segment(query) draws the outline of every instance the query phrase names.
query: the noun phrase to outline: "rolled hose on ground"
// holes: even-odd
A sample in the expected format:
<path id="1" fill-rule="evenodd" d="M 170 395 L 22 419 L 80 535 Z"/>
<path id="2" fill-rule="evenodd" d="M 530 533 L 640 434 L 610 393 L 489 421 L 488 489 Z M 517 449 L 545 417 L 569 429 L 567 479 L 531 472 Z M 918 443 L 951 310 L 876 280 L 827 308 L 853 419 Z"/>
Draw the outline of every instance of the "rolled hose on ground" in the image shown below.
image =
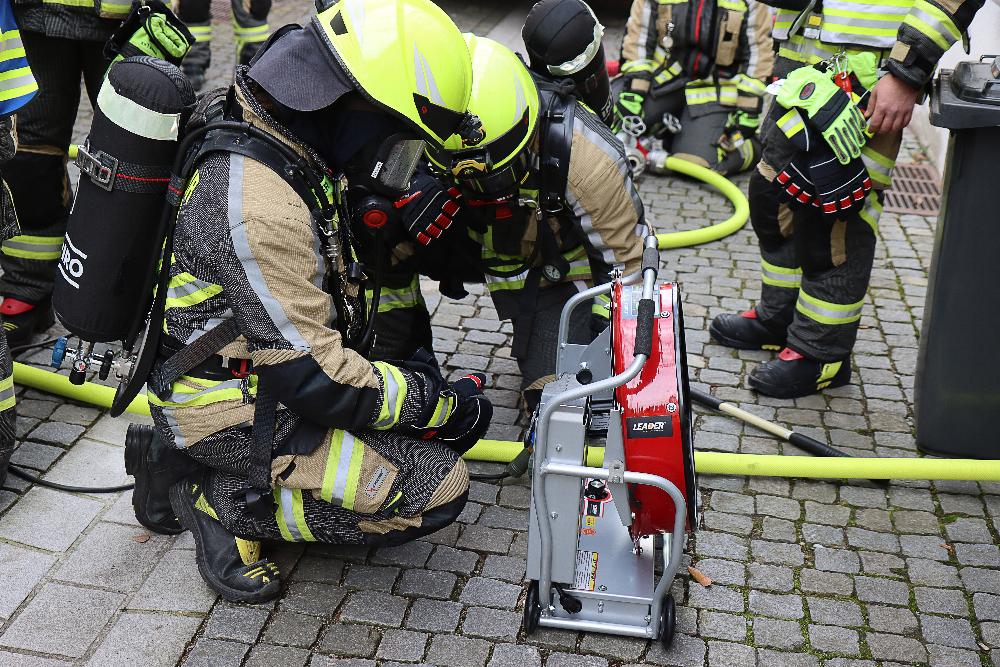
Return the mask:
<path id="1" fill-rule="evenodd" d="M 796 456 L 735 454 L 710 452 L 695 452 L 695 469 L 702 474 L 716 474 L 804 478 L 845 479 L 944 480 L 1000 481 L 1000 461 L 916 458 L 817 458 Z M 78 386 L 70 383 L 66 376 L 14 362 L 14 377 L 17 384 L 109 409 L 115 393 L 113 388 L 88 382 Z M 500 463 L 509 463 L 524 451 L 523 443 L 516 441 L 481 440 L 463 457 L 470 460 Z M 139 395 L 128 407 L 129 412 L 149 416 L 149 408 L 144 395 Z M 603 448 L 589 448 L 587 458 L 587 465 L 598 466 L 603 464 Z"/>
<path id="2" fill-rule="evenodd" d="M 734 212 L 728 219 L 699 229 L 661 233 L 656 234 L 659 250 L 687 247 L 713 242 L 735 233 L 743 227 L 749 218 L 749 202 L 738 186 L 724 176 L 707 168 L 670 155 L 665 161 L 666 168 L 677 173 L 691 177 L 715 188 L 733 204 Z"/>

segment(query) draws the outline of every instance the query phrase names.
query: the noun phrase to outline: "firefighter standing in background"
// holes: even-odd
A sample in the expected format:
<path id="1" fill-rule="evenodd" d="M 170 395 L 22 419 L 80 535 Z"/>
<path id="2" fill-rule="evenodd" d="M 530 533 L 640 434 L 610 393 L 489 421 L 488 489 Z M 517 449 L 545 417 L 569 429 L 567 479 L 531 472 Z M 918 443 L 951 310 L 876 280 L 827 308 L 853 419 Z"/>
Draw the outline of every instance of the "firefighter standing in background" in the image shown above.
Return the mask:
<path id="1" fill-rule="evenodd" d="M 769 8 L 756 0 L 634 0 L 622 44 L 620 74 L 612 83 L 614 110 L 612 124 L 614 131 L 663 140 L 663 148 L 675 156 L 726 174 L 744 171 L 756 164 L 761 150 L 756 134 L 766 82 L 771 75 L 774 58 L 770 34 L 771 16 Z M 664 156 L 655 144 L 648 160 L 651 170 L 661 170 Z"/>
<path id="2" fill-rule="evenodd" d="M 3 177 L 9 177 L 9 165 L 17 150 L 17 139 L 14 114 L 37 95 L 38 86 L 32 74 L 22 43 L 22 37 L 12 11 L 10 0 L 0 0 L 0 164 L 4 165 Z M 13 384 L 12 363 L 6 336 L 0 331 L 0 486 L 4 482 L 8 463 L 15 446 L 15 397 Z M 18 233 L 18 223 L 10 191 L 0 179 L 0 239 L 7 240 Z"/>
<path id="3" fill-rule="evenodd" d="M 211 42 L 213 35 L 211 8 L 212 0 L 178 0 L 178 16 L 185 23 L 197 40 L 184 61 L 182 68 L 196 91 L 203 87 L 207 71 L 211 61 Z M 248 64 L 268 37 L 268 15 L 272 4 L 271 0 L 231 0 L 231 4 L 237 64 Z"/>
<path id="4" fill-rule="evenodd" d="M 45 329 L 52 324 L 51 294 L 55 272 L 72 198 L 66 166 L 67 156 L 81 95 L 81 76 L 89 99 L 94 104 L 108 63 L 103 53 L 105 43 L 131 9 L 130 1 L 81 0 L 70 3 L 59 3 L 40 0 L 19 0 L 14 6 L 22 43 L 40 91 L 18 114 L 18 152 L 4 173 L 14 199 L 21 234 L 5 241 L 0 250 L 0 266 L 4 270 L 0 282 L 0 296 L 5 297 L 0 309 L 10 345 L 15 346 L 28 342 L 34 333 Z"/>
<path id="5" fill-rule="evenodd" d="M 750 386 L 761 393 L 782 398 L 800 397 L 850 382 L 850 361 L 873 264 L 877 227 L 882 207 L 882 191 L 889 187 L 895 159 L 914 106 L 944 52 L 964 35 L 983 0 L 807 0 L 772 0 L 778 9 L 773 34 L 778 43 L 775 75 L 785 80 L 761 127 L 764 154 L 749 185 L 751 221 L 760 244 L 762 292 L 756 307 L 743 313 L 716 316 L 710 330 L 716 340 L 733 348 L 781 350 L 777 359 L 758 366 L 749 376 Z M 811 202 L 791 173 L 802 174 L 807 188 L 814 188 L 817 200 L 838 187 L 851 195 L 839 202 Z M 812 137 L 803 170 L 801 157 L 803 137 Z M 863 172 L 856 184 L 858 164 Z M 808 203 L 796 206 L 798 196 Z"/>

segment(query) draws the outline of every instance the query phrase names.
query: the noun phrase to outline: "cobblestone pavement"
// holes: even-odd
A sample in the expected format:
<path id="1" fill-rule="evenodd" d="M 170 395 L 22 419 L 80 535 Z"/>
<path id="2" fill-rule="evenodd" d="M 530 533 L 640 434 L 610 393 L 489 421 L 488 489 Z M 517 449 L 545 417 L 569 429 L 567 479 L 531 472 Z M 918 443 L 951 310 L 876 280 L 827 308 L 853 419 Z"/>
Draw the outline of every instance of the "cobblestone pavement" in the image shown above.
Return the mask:
<path id="1" fill-rule="evenodd" d="M 700 532 L 688 541 L 689 560 L 716 582 L 708 589 L 681 576 L 675 585 L 679 633 L 672 651 L 639 640 L 547 630 L 526 638 L 519 629 L 529 490 L 524 479 L 500 486 L 473 482 L 469 504 L 456 524 L 408 546 L 369 552 L 353 548 L 281 546 L 276 552 L 288 589 L 275 605 L 243 606 L 219 602 L 196 574 L 191 536 L 152 537 L 133 520 L 129 493 L 108 496 L 73 495 L 26 485 L 11 476 L 0 497 L 0 666 L 34 667 L 64 665 L 262 665 L 363 667 L 417 662 L 458 667 L 656 665 L 684 667 L 791 667 L 1000 666 L 1000 485 L 961 482 L 893 484 L 888 491 L 865 484 L 736 477 L 702 477 L 703 518 Z M 717 313 L 741 309 L 757 297 L 757 254 L 749 228 L 714 244 L 664 253 L 665 267 L 684 287 L 690 369 L 697 384 L 765 418 L 774 418 L 860 456 L 915 456 L 912 411 L 916 349 L 934 222 L 924 217 L 885 214 L 881 223 L 878 257 L 856 351 L 853 385 L 793 403 L 757 397 L 746 389 L 746 372 L 768 355 L 730 350 L 710 343 L 706 323 Z M 13 459 L 57 482 L 92 485 L 124 483 L 122 450 L 125 421 L 33 391 L 20 395 L 18 433 L 25 440 Z M 481 290 L 461 302 L 440 301 L 430 285 L 426 297 L 433 310 L 437 351 L 451 371 L 489 370 L 496 411 L 492 437 L 516 439 L 516 365 L 509 357 L 509 326 L 500 322 Z M 728 204 L 697 184 L 651 176 L 640 184 L 648 213 L 660 230 L 693 228 L 728 215 Z M 801 454 L 731 420 L 702 413 L 696 423 L 696 448 L 728 452 Z M 462 25 L 487 31 L 506 12 L 452 0 Z M 288 0 L 275 13 L 286 19 L 305 11 Z M 919 158 L 917 147 L 907 142 L 908 159 Z"/>

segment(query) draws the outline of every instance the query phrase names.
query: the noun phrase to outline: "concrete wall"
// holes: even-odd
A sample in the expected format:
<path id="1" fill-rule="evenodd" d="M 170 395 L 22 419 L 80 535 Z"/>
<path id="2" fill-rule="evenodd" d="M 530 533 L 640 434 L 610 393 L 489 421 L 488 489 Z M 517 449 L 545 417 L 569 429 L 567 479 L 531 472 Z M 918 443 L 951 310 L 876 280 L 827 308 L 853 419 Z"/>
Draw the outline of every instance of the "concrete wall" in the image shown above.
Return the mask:
<path id="1" fill-rule="evenodd" d="M 1000 0 L 986 0 L 985 4 L 973 21 L 970 31 L 970 55 L 965 54 L 961 42 L 957 43 L 944 56 L 940 62 L 941 68 L 953 68 L 958 61 L 976 59 L 983 54 L 1000 54 Z M 939 174 L 943 173 L 948 134 L 947 130 L 931 126 L 928 119 L 928 109 L 926 103 L 915 110 L 911 128 L 926 148 L 932 161 L 937 168 Z"/>

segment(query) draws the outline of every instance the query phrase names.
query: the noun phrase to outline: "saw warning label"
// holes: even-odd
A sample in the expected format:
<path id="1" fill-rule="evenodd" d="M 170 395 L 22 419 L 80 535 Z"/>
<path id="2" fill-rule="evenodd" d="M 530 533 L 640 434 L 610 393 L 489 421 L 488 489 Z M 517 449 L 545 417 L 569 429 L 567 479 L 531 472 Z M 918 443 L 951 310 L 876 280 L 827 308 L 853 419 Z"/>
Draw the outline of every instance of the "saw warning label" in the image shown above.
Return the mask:
<path id="1" fill-rule="evenodd" d="M 596 583 L 599 553 L 595 551 L 579 550 L 576 557 L 576 562 L 574 582 L 574 588 L 578 590 L 594 591 L 596 587 Z"/>
<path id="2" fill-rule="evenodd" d="M 673 419 L 669 416 L 653 416 L 651 417 L 634 417 L 626 419 L 627 433 L 627 437 L 631 439 L 644 438 L 671 437 L 673 434 Z"/>

